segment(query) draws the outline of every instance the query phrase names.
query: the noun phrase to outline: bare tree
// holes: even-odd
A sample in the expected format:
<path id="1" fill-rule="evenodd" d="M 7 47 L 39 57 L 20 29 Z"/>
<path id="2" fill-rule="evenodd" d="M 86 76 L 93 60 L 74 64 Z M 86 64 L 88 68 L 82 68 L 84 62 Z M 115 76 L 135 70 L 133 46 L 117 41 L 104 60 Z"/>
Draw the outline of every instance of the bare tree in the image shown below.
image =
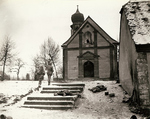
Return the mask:
<path id="1" fill-rule="evenodd" d="M 31 81 L 32 80 L 36 80 L 35 71 L 35 67 L 31 67 L 30 70 Z"/>
<path id="2" fill-rule="evenodd" d="M 53 39 L 49 38 L 48 39 L 48 40 L 44 42 L 44 43 L 41 47 L 41 53 L 40 54 L 41 58 L 45 64 L 46 65 L 47 65 L 47 61 L 51 61 L 54 67 L 57 79 L 58 79 L 58 75 L 56 67 L 59 62 L 59 55 L 60 49 L 59 45 L 54 42 Z"/>
<path id="3" fill-rule="evenodd" d="M 37 54 L 33 59 L 33 63 L 35 68 L 38 68 L 42 62 L 40 56 Z"/>
<path id="4" fill-rule="evenodd" d="M 41 45 L 41 47 L 40 51 L 41 49 L 40 54 L 40 58 L 41 58 L 43 63 L 46 65 L 47 65 L 47 58 L 48 60 L 47 55 L 47 47 L 46 43 L 47 45 L 46 41 L 43 42 L 45 43 Z"/>
<path id="5" fill-rule="evenodd" d="M 15 47 L 14 48 L 14 43 L 11 39 L 10 41 L 10 37 L 6 36 L 2 45 L 2 46 L 0 50 L 0 62 L 2 62 L 3 72 L 1 81 L 2 80 L 3 82 L 4 78 L 5 70 L 6 65 L 10 64 L 13 58 L 16 54 L 12 52 Z"/>
<path id="6" fill-rule="evenodd" d="M 25 62 L 23 62 L 21 58 L 17 58 L 15 61 L 15 68 L 10 69 L 14 72 L 16 72 L 17 76 L 17 80 L 21 79 L 19 77 L 19 76 L 21 68 L 23 68 L 25 64 Z"/>
<path id="7" fill-rule="evenodd" d="M 58 74 L 61 74 L 58 76 L 62 78 L 63 76 L 63 67 L 64 66 L 60 65 L 58 67 Z"/>

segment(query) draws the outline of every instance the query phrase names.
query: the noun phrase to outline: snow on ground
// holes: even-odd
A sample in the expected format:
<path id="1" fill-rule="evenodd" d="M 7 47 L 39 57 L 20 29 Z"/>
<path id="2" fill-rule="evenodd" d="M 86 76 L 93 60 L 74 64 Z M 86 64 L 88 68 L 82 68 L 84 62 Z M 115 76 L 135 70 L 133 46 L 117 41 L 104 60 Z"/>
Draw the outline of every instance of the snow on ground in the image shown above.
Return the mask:
<path id="1" fill-rule="evenodd" d="M 4 104 L 0 104 L 0 114 L 4 114 L 7 116 L 11 116 L 15 119 L 130 119 L 131 115 L 133 115 L 133 113 L 131 113 L 129 109 L 128 104 L 122 102 L 124 95 L 122 88 L 114 81 L 86 81 L 81 83 L 85 83 L 85 86 L 83 94 L 83 98 L 80 98 L 78 102 L 78 108 L 71 110 L 66 110 L 68 111 L 62 110 L 47 110 L 35 109 L 25 108 L 21 107 L 21 106 L 26 98 L 26 97 L 22 98 L 21 101 L 17 102 L 16 104 L 8 106 L 4 106 Z M 27 93 L 30 89 L 33 89 L 37 87 L 38 83 L 37 81 L 2 81 L 4 82 L 0 82 L 1 93 L 2 93 L 6 96 L 10 97 L 13 95 L 23 95 Z M 87 89 L 97 86 L 95 85 L 100 84 L 101 84 L 107 87 L 107 91 L 110 93 L 115 93 L 115 97 L 113 97 L 105 96 L 105 91 L 96 93 L 93 93 Z M 142 119 L 144 118 L 140 115 L 134 114 L 139 118 L 137 119 Z M 47 85 L 47 81 L 44 81 L 42 86 Z M 40 93 L 36 91 L 32 93 Z"/>

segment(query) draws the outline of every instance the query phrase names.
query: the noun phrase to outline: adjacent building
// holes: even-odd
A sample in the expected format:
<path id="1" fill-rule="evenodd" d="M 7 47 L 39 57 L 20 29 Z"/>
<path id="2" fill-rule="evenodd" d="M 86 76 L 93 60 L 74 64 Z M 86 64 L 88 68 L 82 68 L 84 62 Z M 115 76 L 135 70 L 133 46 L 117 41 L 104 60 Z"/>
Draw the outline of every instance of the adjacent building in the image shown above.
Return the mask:
<path id="1" fill-rule="evenodd" d="M 142 107 L 146 107 L 150 106 L 150 1 L 146 1 L 132 2 L 130 1 L 122 7 L 121 11 L 120 34 L 120 47 L 119 68 L 119 75 L 120 81 L 124 89 L 125 89 L 135 102 L 136 102 Z"/>

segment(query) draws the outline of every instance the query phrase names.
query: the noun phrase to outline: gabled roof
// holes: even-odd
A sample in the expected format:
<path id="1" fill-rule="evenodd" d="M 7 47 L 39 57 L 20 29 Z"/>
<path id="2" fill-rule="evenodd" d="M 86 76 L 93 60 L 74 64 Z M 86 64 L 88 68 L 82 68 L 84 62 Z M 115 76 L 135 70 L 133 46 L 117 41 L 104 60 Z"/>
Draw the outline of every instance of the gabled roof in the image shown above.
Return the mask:
<path id="1" fill-rule="evenodd" d="M 98 24 L 97 24 L 89 15 L 77 31 L 64 43 L 63 43 L 62 47 L 65 46 L 67 46 L 74 38 L 84 26 L 86 23 L 90 23 L 90 25 L 92 25 L 102 36 L 103 34 L 103 36 L 110 44 L 117 43 L 118 43 L 118 42 L 111 38 Z"/>
<path id="2" fill-rule="evenodd" d="M 124 9 L 122 9 L 125 13 L 125 15 L 128 21 L 128 25 L 132 36 L 133 41 L 134 39 L 135 44 L 139 45 L 140 44 L 150 44 L 150 1 L 145 1 L 131 2 L 131 1 L 129 2 L 122 7 Z"/>

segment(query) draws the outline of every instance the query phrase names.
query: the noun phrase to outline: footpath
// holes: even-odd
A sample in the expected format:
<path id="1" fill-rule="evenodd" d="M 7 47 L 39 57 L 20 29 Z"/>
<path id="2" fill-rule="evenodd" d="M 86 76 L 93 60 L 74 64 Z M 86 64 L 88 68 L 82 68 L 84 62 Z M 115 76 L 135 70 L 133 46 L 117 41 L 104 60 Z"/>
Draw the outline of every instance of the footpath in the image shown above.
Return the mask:
<path id="1" fill-rule="evenodd" d="M 42 87 L 38 94 L 35 95 L 35 94 L 28 96 L 26 101 L 25 101 L 23 106 L 21 107 L 34 108 L 44 109 L 55 110 L 63 110 L 72 109 L 77 107 L 76 103 L 80 95 L 82 95 L 82 93 L 84 89 L 85 84 L 83 83 L 54 83 L 51 85 Z M 38 88 L 37 90 L 39 90 Z"/>

